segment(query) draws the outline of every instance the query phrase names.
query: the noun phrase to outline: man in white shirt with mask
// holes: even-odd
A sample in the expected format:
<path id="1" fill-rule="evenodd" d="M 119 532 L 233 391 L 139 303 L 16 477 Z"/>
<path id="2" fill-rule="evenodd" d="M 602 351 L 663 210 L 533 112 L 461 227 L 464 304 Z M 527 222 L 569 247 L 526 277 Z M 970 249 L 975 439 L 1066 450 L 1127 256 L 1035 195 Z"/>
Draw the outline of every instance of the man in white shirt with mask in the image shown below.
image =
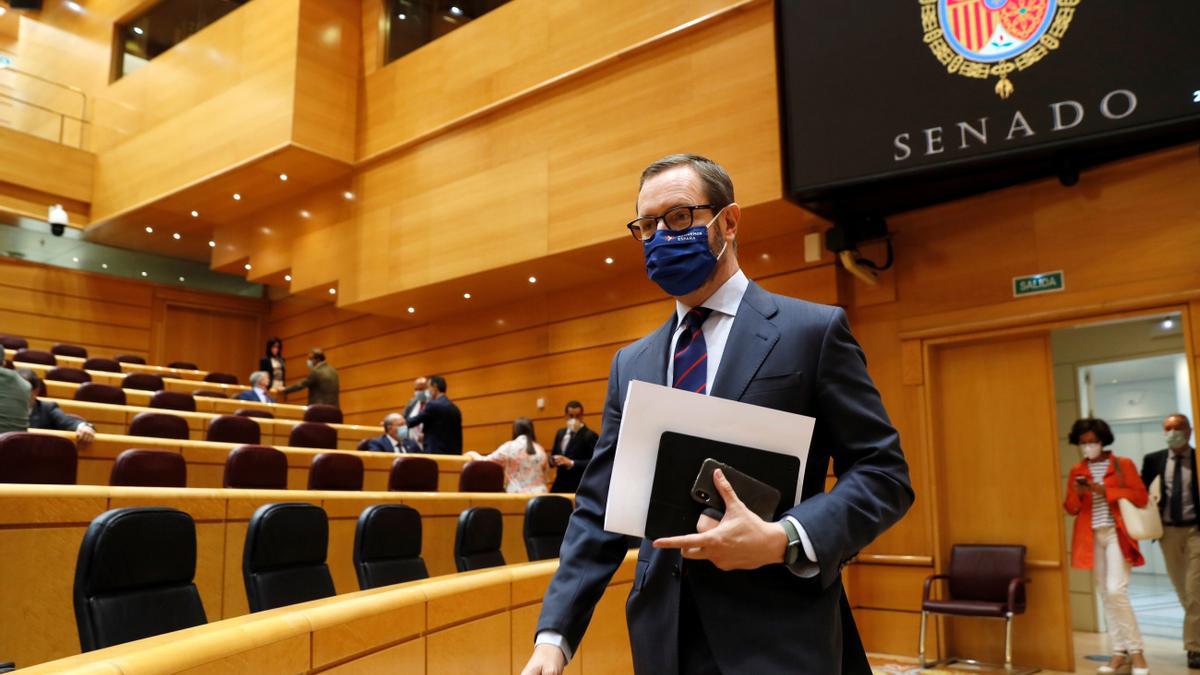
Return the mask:
<path id="1" fill-rule="evenodd" d="M 255 371 L 249 376 L 250 390 L 240 392 L 235 399 L 264 403 L 276 403 L 275 399 L 269 395 L 267 388 L 270 378 L 267 372 L 261 371 Z"/>

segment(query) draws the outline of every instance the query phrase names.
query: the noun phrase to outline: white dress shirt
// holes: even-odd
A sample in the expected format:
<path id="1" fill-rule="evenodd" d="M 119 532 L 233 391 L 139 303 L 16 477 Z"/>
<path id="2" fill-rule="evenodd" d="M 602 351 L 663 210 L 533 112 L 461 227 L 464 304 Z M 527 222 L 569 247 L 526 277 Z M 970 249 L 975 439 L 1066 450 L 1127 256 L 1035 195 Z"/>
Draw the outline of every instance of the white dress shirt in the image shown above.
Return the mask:
<path id="1" fill-rule="evenodd" d="M 706 392 L 711 393 L 733 323 L 749 284 L 746 276 L 740 269 L 699 306 L 714 310 L 701 327 L 707 349 Z M 790 516 L 785 516 L 798 532 L 806 560 L 799 560 L 789 568 L 792 573 L 805 578 L 815 577 L 819 572 L 815 551 L 805 530 L 798 520 Z M 573 654 L 564 636 L 555 631 L 546 630 L 538 633 L 534 644 L 551 644 L 560 648 L 569 662 Z M 692 308 L 677 300 L 676 307 L 678 325 L 672 337 L 668 354 L 675 354 L 678 340 L 684 329 L 683 318 Z M 673 359 L 668 359 L 666 382 L 673 382 Z"/>

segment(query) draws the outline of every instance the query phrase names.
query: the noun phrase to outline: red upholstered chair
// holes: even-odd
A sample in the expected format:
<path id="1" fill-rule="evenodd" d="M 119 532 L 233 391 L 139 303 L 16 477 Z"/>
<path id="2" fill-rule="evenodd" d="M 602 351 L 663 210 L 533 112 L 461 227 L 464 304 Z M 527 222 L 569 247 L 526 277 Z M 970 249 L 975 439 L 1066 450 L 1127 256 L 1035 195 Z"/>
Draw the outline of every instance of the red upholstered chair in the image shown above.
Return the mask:
<path id="1" fill-rule="evenodd" d="M 16 353 L 13 358 L 14 363 L 28 363 L 52 366 L 57 366 L 57 361 L 55 355 L 47 351 L 26 349 L 19 349 Z"/>
<path id="2" fill-rule="evenodd" d="M 126 394 L 121 388 L 110 385 L 95 383 L 85 383 L 78 387 L 74 395 L 74 400 L 117 405 L 126 405 Z"/>
<path id="3" fill-rule="evenodd" d="M 269 411 L 251 408 L 237 409 L 234 414 L 239 416 L 248 417 L 252 417 L 268 419 L 274 419 L 274 415 Z"/>
<path id="4" fill-rule="evenodd" d="M 142 365 L 146 365 L 146 361 L 144 357 L 133 355 L 117 355 L 114 360 L 120 363 L 126 363 Z"/>
<path id="5" fill-rule="evenodd" d="M 1013 673 L 1012 656 L 1012 617 L 1025 612 L 1025 587 L 1031 580 L 1025 577 L 1025 545 L 953 545 L 951 553 L 949 573 L 932 575 L 924 581 L 918 653 L 923 668 L 931 668 L 964 660 L 951 657 L 930 665 L 925 662 L 925 638 L 927 617 L 930 613 L 966 617 L 977 617 L 1003 619 L 1006 624 L 1005 653 L 1005 669 Z M 948 592 L 942 600 L 930 599 L 932 586 L 936 580 L 947 580 Z"/>
<path id="6" fill-rule="evenodd" d="M 222 487 L 229 488 L 287 490 L 288 465 L 286 454 L 270 446 L 253 445 L 239 446 L 231 451 L 226 460 Z"/>
<path id="7" fill-rule="evenodd" d="M 319 422 L 329 424 L 339 424 L 343 423 L 343 415 L 341 409 L 335 406 L 326 404 L 313 404 L 306 407 L 303 417 L 303 420 L 307 422 Z"/>
<path id="8" fill-rule="evenodd" d="M 52 345 L 50 352 L 57 356 L 65 356 L 86 359 L 89 357 L 87 351 L 84 347 L 63 343 Z"/>
<path id="9" fill-rule="evenodd" d="M 11 432 L 0 435 L 0 483 L 76 484 L 77 452 L 75 446 L 71 441 L 61 437 L 27 432 Z"/>
<path id="10" fill-rule="evenodd" d="M 26 340 L 22 337 L 2 335 L 4 336 L 0 336 L 0 346 L 6 349 L 20 350 L 29 348 Z"/>
<path id="11" fill-rule="evenodd" d="M 309 422 L 301 422 L 294 427 L 289 436 L 289 446 L 296 447 L 327 449 L 337 449 L 337 433 L 335 429 L 323 423 Z"/>
<path id="12" fill-rule="evenodd" d="M 420 492 L 438 492 L 438 465 L 436 461 L 427 457 L 405 456 L 395 458 L 389 474 L 388 491 Z"/>
<path id="13" fill-rule="evenodd" d="M 228 398 L 228 396 L 223 392 L 211 390 L 195 390 L 192 395 L 196 397 L 221 398 Z"/>
<path id="14" fill-rule="evenodd" d="M 163 378 L 157 375 L 145 373 L 132 373 L 125 376 L 122 381 L 122 388 L 155 392 L 164 390 L 165 386 Z"/>
<path id="15" fill-rule="evenodd" d="M 161 391 L 157 391 L 151 398 L 147 407 L 161 409 L 166 409 L 190 412 L 196 412 L 196 403 L 192 395 L 183 392 Z"/>
<path id="16" fill-rule="evenodd" d="M 361 491 L 364 477 L 364 466 L 361 458 L 355 455 L 344 453 L 320 453 L 314 457 L 309 473 L 308 490 Z"/>
<path id="17" fill-rule="evenodd" d="M 81 384 L 91 382 L 91 377 L 85 370 L 74 368 L 56 367 L 48 370 L 43 379 L 51 381 L 70 382 Z"/>
<path id="18" fill-rule="evenodd" d="M 460 476 L 458 492 L 504 492 L 505 488 L 504 484 L 505 480 L 504 469 L 500 464 L 486 460 L 476 460 L 465 463 Z"/>
<path id="19" fill-rule="evenodd" d="M 129 449 L 120 453 L 115 460 L 110 476 L 110 486 L 167 487 L 186 488 L 186 462 L 181 454 L 166 451 L 143 449 Z"/>
<path id="20" fill-rule="evenodd" d="M 237 376 L 232 374 L 216 372 L 209 372 L 204 376 L 203 381 L 207 382 L 232 385 L 239 385 L 239 380 Z"/>
<path id="21" fill-rule="evenodd" d="M 185 370 L 199 370 L 195 363 L 190 362 L 178 361 L 172 361 L 166 367 L 171 368 Z"/>
<path id="22" fill-rule="evenodd" d="M 87 370 L 118 373 L 122 373 L 120 362 L 112 359 L 95 357 L 86 359 L 83 365 L 83 369 Z"/>
<path id="23" fill-rule="evenodd" d="M 243 445 L 258 445 L 261 441 L 261 429 L 258 423 L 249 418 L 235 415 L 221 415 L 210 422 L 206 435 L 206 440 L 212 442 L 236 443 Z"/>
<path id="24" fill-rule="evenodd" d="M 188 440 L 190 435 L 187 419 L 172 414 L 152 412 L 143 412 L 136 415 L 130 423 L 128 435 L 171 439 L 176 440 Z"/>

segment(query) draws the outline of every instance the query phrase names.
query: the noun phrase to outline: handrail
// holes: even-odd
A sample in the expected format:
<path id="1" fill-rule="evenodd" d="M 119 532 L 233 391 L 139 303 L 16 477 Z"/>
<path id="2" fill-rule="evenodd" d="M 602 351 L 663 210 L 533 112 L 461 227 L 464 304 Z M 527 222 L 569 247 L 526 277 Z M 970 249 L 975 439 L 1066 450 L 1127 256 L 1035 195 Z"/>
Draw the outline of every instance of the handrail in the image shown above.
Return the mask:
<path id="1" fill-rule="evenodd" d="M 57 141 L 59 144 L 68 145 L 65 141 L 65 122 L 69 119 L 79 124 L 80 130 L 78 138 L 78 143 L 73 147 L 83 148 L 84 131 L 89 124 L 88 120 L 58 111 L 52 109 L 41 105 L 30 102 L 12 95 L 0 92 L 0 100 L 6 100 L 54 115 L 59 117 L 59 132 Z M 26 130 L 18 129 L 23 132 Z"/>
<path id="2" fill-rule="evenodd" d="M 54 86 L 64 89 L 72 93 L 78 94 L 81 98 L 81 102 L 80 119 L 86 116 L 87 106 L 87 95 L 85 91 L 77 87 L 59 82 L 13 67 L 11 66 L 0 66 L 0 70 L 17 74 Z"/>

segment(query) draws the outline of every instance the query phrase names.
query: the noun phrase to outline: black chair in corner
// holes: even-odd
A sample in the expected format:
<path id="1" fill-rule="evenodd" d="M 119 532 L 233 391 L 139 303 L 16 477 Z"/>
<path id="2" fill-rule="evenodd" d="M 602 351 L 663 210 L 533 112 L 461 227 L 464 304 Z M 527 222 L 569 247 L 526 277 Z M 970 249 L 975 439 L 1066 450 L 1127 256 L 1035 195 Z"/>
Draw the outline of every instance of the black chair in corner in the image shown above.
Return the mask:
<path id="1" fill-rule="evenodd" d="M 82 651 L 86 652 L 207 623 L 207 619 L 194 579 L 197 551 L 195 525 L 190 515 L 168 507 L 134 507 L 109 510 L 92 521 L 83 538 L 76 567 L 73 594 L 75 613 Z"/>
<path id="2" fill-rule="evenodd" d="M 523 535 L 529 561 L 534 561 L 558 558 L 560 549 L 574 505 L 570 499 L 556 495 L 539 495 L 529 500 L 526 504 Z"/>
<path id="3" fill-rule="evenodd" d="M 506 565 L 505 560 L 501 551 L 503 521 L 501 511 L 492 507 L 470 507 L 460 514 L 456 532 L 454 554 L 457 571 L 462 572 Z"/>
<path id="4" fill-rule="evenodd" d="M 400 504 L 378 504 L 366 508 L 359 517 L 356 528 L 353 558 L 360 588 L 363 590 L 425 578 L 429 576 L 425 563 L 421 557 L 422 541 L 422 526 L 420 514 L 411 506 Z"/>
<path id="5" fill-rule="evenodd" d="M 328 541 L 328 519 L 324 509 L 309 503 L 275 503 L 262 506 L 252 516 L 248 527 L 243 554 L 243 574 L 250 611 L 256 612 L 332 596 L 336 593 L 326 560 Z"/>

